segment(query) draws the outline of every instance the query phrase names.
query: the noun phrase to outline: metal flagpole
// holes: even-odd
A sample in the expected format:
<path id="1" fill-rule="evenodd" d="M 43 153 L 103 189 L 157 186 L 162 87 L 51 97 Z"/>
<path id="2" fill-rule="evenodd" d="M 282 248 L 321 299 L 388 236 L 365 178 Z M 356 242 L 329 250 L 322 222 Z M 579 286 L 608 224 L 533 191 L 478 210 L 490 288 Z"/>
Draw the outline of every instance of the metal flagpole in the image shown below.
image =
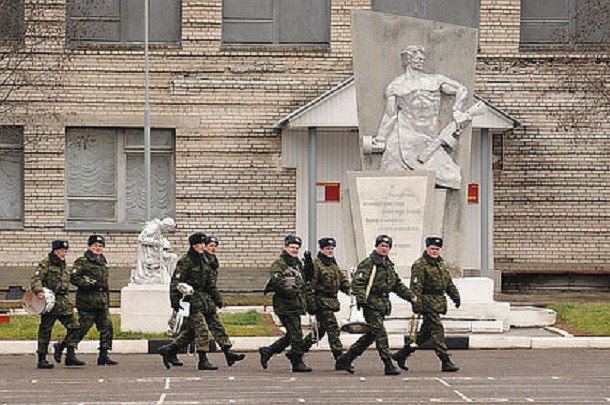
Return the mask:
<path id="1" fill-rule="evenodd" d="M 150 123 L 149 92 L 149 10 L 149 0 L 144 0 L 145 4 L 144 10 L 145 16 L 144 15 L 145 28 L 144 38 L 145 48 L 145 87 L 144 134 L 144 152 L 145 186 L 145 217 L 146 221 L 150 221 L 151 192 L 151 146 Z"/>

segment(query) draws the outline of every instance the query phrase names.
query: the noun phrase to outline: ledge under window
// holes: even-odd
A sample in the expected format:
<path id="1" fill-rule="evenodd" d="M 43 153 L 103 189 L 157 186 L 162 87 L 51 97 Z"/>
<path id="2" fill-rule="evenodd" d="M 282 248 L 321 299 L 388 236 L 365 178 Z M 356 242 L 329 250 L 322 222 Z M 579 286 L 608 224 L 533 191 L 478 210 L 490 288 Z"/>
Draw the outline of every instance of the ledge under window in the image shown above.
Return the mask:
<path id="1" fill-rule="evenodd" d="M 23 221 L 0 221 L 0 230 L 24 230 Z"/>
<path id="2" fill-rule="evenodd" d="M 324 53 L 330 52 L 331 48 L 330 44 L 249 44 L 227 43 L 222 43 L 220 49 L 223 52 L 241 51 L 260 52 L 301 52 Z"/>
<path id="3" fill-rule="evenodd" d="M 86 222 L 70 221 L 65 224 L 64 230 L 69 231 L 89 231 L 94 232 L 98 231 L 117 232 L 140 232 L 144 226 L 144 222 L 140 223 L 116 223 L 94 222 Z"/>

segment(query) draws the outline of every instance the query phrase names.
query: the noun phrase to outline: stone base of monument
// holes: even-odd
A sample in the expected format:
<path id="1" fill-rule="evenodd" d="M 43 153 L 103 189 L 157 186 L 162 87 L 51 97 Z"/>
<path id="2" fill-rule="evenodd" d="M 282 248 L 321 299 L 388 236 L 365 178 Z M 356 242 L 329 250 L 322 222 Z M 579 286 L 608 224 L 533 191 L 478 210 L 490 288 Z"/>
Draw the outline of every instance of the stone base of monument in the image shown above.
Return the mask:
<path id="1" fill-rule="evenodd" d="M 493 301 L 494 284 L 491 279 L 480 277 L 455 278 L 454 283 L 460 292 L 462 304 L 459 309 L 455 308 L 452 301 L 448 298 L 448 313 L 442 318 L 447 333 L 500 333 L 508 331 L 512 327 L 543 327 L 553 325 L 556 319 L 555 311 L 540 308 L 526 307 L 511 308 L 510 303 Z M 386 318 L 385 325 L 389 333 L 407 333 L 412 314 L 411 304 L 391 293 L 392 314 Z M 350 306 L 350 298 L 340 293 L 341 310 L 337 316 L 340 323 L 346 323 L 349 318 Z M 352 321 L 363 321 L 361 310 L 352 315 Z"/>
<path id="2" fill-rule="evenodd" d="M 121 289 L 121 330 L 124 331 L 154 333 L 163 333 L 167 332 L 167 323 L 172 311 L 171 310 L 169 296 L 169 286 L 165 285 L 135 285 L 131 284 Z"/>

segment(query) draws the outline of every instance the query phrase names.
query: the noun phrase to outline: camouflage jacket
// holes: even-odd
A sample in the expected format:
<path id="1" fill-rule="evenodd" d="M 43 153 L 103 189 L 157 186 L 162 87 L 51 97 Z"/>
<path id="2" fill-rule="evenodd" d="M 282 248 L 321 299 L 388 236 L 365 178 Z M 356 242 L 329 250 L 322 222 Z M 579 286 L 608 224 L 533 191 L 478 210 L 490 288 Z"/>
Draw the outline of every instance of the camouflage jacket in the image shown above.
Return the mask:
<path id="1" fill-rule="evenodd" d="M 50 315 L 69 315 L 73 313 L 73 307 L 68 297 L 70 282 L 70 274 L 67 269 L 65 261 L 60 259 L 52 252 L 40 262 L 36 270 L 31 278 L 31 288 L 36 293 L 42 292 L 44 286 L 54 292 L 56 301 Z"/>
<path id="2" fill-rule="evenodd" d="M 222 306 L 222 301 L 220 293 L 217 287 L 218 269 L 218 262 L 214 256 L 205 253 L 200 254 L 191 248 L 188 252 L 179 259 L 170 284 L 170 300 L 173 308 L 177 308 L 182 295 L 177 289 L 178 283 L 186 283 L 193 287 L 194 294 L 185 298 L 184 302 L 190 302 L 191 306 L 191 312 L 214 313 L 218 310 L 217 305 Z"/>
<path id="3" fill-rule="evenodd" d="M 300 259 L 291 256 L 284 252 L 272 264 L 270 270 L 270 277 L 264 292 L 274 292 L 273 305 L 275 313 L 280 316 L 295 315 L 305 315 L 305 284 L 303 274 L 303 265 Z"/>
<path id="4" fill-rule="evenodd" d="M 368 306 L 386 315 L 391 314 L 391 303 L 389 299 L 389 293 L 393 292 L 404 299 L 410 301 L 414 295 L 410 289 L 403 284 L 394 268 L 394 264 L 388 257 L 384 258 L 378 255 L 374 250 L 369 257 L 360 262 L 354 275 L 352 283 L 352 290 L 357 302 L 361 306 Z M 367 300 L 366 296 L 366 290 L 374 266 L 378 268 Z"/>
<path id="5" fill-rule="evenodd" d="M 420 258 L 412 265 L 411 274 L 411 288 L 413 292 L 418 298 L 418 302 L 413 305 L 415 311 L 419 313 L 425 313 L 431 311 L 440 314 L 445 314 L 447 311 L 447 302 L 445 292 L 453 301 L 460 300 L 460 294 L 453 282 L 450 274 L 443 259 L 434 259 L 430 257 L 424 251 L 424 255 Z"/>
<path id="6" fill-rule="evenodd" d="M 339 290 L 349 295 L 350 289 L 350 283 L 340 269 L 334 258 L 330 258 L 319 252 L 314 262 L 314 276 L 312 281 L 308 283 L 307 290 L 307 302 L 308 312 L 314 313 L 320 310 L 330 310 L 336 313 L 341 308 L 337 296 Z"/>
<path id="7" fill-rule="evenodd" d="M 87 250 L 84 255 L 76 259 L 74 263 L 70 278 L 71 283 L 77 287 L 76 298 L 76 306 L 79 311 L 90 311 L 107 310 L 109 303 L 109 283 L 108 285 L 109 274 L 106 257 L 103 254 L 98 256 Z"/>

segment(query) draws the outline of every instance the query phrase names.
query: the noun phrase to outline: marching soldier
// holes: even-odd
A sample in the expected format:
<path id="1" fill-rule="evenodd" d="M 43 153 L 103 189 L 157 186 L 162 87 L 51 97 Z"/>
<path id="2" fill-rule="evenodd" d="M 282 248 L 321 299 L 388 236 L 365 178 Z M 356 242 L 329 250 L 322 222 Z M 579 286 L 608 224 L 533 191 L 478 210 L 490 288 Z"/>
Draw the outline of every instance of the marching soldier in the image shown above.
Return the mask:
<path id="1" fill-rule="evenodd" d="M 75 357 L 75 349 L 78 343 L 78 336 L 79 326 L 74 314 L 73 306 L 68 297 L 70 282 L 70 275 L 67 270 L 65 261 L 70 243 L 66 240 L 54 240 L 51 247 L 52 251 L 41 261 L 31 279 L 31 289 L 37 294 L 38 298 L 44 298 L 43 288 L 47 288 L 55 294 L 55 305 L 49 313 L 42 314 L 38 334 L 38 359 L 37 368 L 42 369 L 51 369 L 55 366 L 47 361 L 46 357 L 53 327 L 57 320 L 66 328 L 67 333 L 64 339 L 54 345 L 54 360 L 60 364 L 63 350 L 67 347 L 67 354 L 65 360 L 66 366 L 81 366 L 86 364 Z"/>
<path id="2" fill-rule="evenodd" d="M 199 357 L 198 370 L 215 370 L 219 368 L 208 360 L 206 352 L 209 348 L 208 328 L 223 351 L 228 366 L 232 366 L 235 362 L 243 360 L 245 355 L 236 353 L 231 350 L 232 344 L 216 311 L 223 306 L 222 298 L 217 287 L 218 269 L 219 263 L 215 253 L 219 242 L 218 238 L 214 236 L 207 236 L 202 233 L 195 233 L 189 237 L 190 250 L 179 260 L 171 282 L 170 291 L 170 298 L 173 309 L 179 310 L 181 294 L 177 288 L 179 283 L 189 284 L 194 290 L 194 294 L 186 299 L 190 304 L 190 313 L 185 322 L 185 327 L 182 331 L 171 343 L 160 348 L 159 352 L 163 357 L 163 361 L 166 367 L 182 365 L 177 358 L 177 354 L 181 348 L 186 347 L 191 341 L 195 340 Z"/>
<path id="3" fill-rule="evenodd" d="M 318 336 L 314 337 L 310 335 L 305 339 L 305 347 L 307 352 L 314 342 L 314 338 L 321 339 L 327 333 L 331 351 L 336 361 L 341 356 L 343 347 L 340 337 L 339 327 L 334 313 L 340 311 L 340 305 L 336 295 L 341 291 L 349 296 L 350 290 L 350 283 L 340 269 L 335 259 L 336 240 L 332 238 L 323 238 L 318 241 L 320 249 L 315 260 L 311 263 L 311 256 L 309 252 L 305 252 L 305 264 L 304 269 L 305 277 L 308 281 L 307 296 L 307 309 L 309 313 L 315 315 L 318 326 Z"/>
<path id="4" fill-rule="evenodd" d="M 415 295 L 401 281 L 394 268 L 393 262 L 389 259 L 388 255 L 393 243 L 392 239 L 386 235 L 381 235 L 376 238 L 375 249 L 368 258 L 359 263 L 352 282 L 352 288 L 358 307 L 363 309 L 364 317 L 370 329 L 350 347 L 348 351 L 337 360 L 336 369 L 355 373 L 352 364 L 353 360 L 359 356 L 374 342 L 380 357 L 384 364 L 386 375 L 397 375 L 401 372 L 393 364 L 389 347 L 388 336 L 383 323 L 385 317 L 391 313 L 391 305 L 388 293 L 393 292 L 405 300 L 412 302 L 416 301 Z"/>
<path id="5" fill-rule="evenodd" d="M 70 279 L 72 284 L 77 285 L 76 300 L 76 305 L 79 315 L 80 328 L 79 335 L 79 341 L 83 339 L 95 322 L 95 324 L 100 334 L 100 348 L 97 365 L 115 365 L 119 364 L 108 356 L 108 351 L 112 349 L 113 331 L 113 325 L 109 311 L 109 273 L 107 265 L 107 260 L 103 253 L 105 246 L 105 239 L 102 235 L 89 235 L 88 242 L 88 248 L 83 255 L 75 260 Z"/>
<path id="6" fill-rule="evenodd" d="M 415 343 L 420 346 L 430 339 L 433 343 L 435 352 L 442 363 L 442 372 L 454 372 L 460 370 L 451 360 L 447 352 L 444 336 L 444 330 L 440 315 L 447 313 L 447 304 L 446 293 L 454 302 L 458 309 L 461 304 L 460 294 L 453 282 L 445 263 L 440 254 L 443 244 L 443 239 L 439 237 L 427 237 L 425 243 L 426 249 L 422 256 L 412 265 L 411 276 L 411 289 L 418 299 L 413 305 L 414 312 L 423 315 L 423 323 Z M 406 359 L 417 349 L 408 343 L 402 349 L 395 353 L 392 357 L 402 369 L 408 370 Z"/>
<path id="7" fill-rule="evenodd" d="M 265 293 L 274 291 L 273 302 L 273 307 L 286 331 L 285 335 L 276 341 L 272 345 L 259 348 L 261 365 L 263 369 L 267 369 L 268 362 L 274 354 L 280 353 L 290 345 L 290 350 L 286 355 L 292 363 L 292 372 L 309 372 L 313 370 L 303 362 L 303 355 L 307 350 L 303 341 L 303 335 L 301 327 L 301 315 L 305 315 L 305 307 L 303 265 L 298 256 L 303 241 L 297 236 L 290 235 L 285 238 L 284 245 L 284 250 L 271 266 L 270 273 L 270 278 L 265 288 Z"/>

